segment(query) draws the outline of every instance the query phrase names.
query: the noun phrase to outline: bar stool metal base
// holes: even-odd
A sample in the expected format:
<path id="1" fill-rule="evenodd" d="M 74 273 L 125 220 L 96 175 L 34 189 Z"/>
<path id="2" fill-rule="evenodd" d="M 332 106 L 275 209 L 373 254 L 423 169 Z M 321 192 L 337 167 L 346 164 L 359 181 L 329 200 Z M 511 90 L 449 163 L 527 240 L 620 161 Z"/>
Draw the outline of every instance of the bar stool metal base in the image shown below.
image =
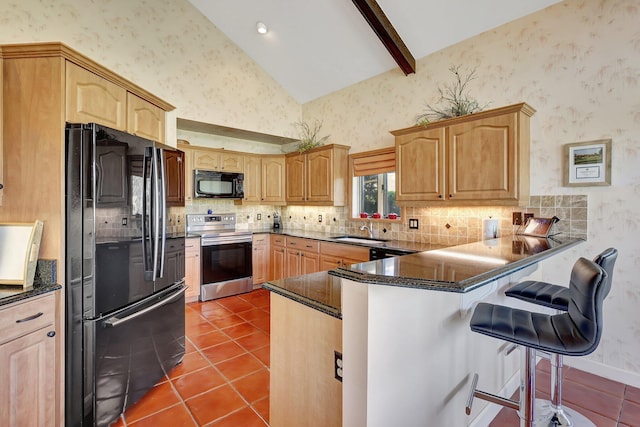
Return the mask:
<path id="1" fill-rule="evenodd" d="M 550 401 L 541 399 L 535 399 L 535 411 L 534 409 L 535 418 L 534 423 L 536 427 L 595 427 L 595 424 L 582 414 L 572 409 L 563 406 L 559 411 L 553 408 Z"/>

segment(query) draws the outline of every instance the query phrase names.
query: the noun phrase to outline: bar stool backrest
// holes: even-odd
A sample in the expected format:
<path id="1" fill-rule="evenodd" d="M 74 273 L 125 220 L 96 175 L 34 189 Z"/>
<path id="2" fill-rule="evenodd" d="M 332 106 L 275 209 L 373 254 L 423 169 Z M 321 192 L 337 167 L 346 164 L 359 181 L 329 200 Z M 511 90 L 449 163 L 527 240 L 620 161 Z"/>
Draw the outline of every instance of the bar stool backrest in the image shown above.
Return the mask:
<path id="1" fill-rule="evenodd" d="M 555 315 L 561 317 L 568 315 L 582 337 L 578 340 L 588 345 L 580 349 L 579 354 L 573 353 L 573 355 L 586 355 L 594 351 L 599 343 L 602 332 L 602 315 L 607 279 L 607 272 L 596 263 L 581 257 L 574 265 L 572 270 L 569 289 L 571 297 L 567 314 Z M 572 345 L 568 342 L 564 342 L 565 346 Z"/>
<path id="2" fill-rule="evenodd" d="M 593 261 L 603 268 L 606 272 L 608 277 L 604 286 L 604 297 L 606 298 L 610 291 L 612 283 L 613 273 L 615 263 L 617 259 L 618 253 L 617 249 L 613 248 L 608 248 L 599 254 Z"/>

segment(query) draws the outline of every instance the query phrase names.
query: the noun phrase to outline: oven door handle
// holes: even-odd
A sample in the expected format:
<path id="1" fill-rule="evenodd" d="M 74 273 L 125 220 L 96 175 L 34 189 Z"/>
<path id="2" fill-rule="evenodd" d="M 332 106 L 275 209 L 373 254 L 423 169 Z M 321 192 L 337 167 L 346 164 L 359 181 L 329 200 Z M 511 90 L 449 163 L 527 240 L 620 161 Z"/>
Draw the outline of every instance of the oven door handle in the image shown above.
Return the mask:
<path id="1" fill-rule="evenodd" d="M 167 296 L 158 302 L 139 311 L 137 311 L 130 315 L 122 318 L 115 316 L 111 318 L 104 321 L 105 327 L 116 327 L 122 324 L 135 319 L 162 306 L 172 302 L 179 298 L 181 294 L 185 293 L 186 289 L 188 289 L 184 285 L 173 294 Z"/>
<path id="2" fill-rule="evenodd" d="M 252 238 L 247 239 L 246 237 L 219 237 L 214 240 L 210 240 L 202 239 L 202 247 L 221 245 L 227 244 L 240 243 L 252 243 Z"/>

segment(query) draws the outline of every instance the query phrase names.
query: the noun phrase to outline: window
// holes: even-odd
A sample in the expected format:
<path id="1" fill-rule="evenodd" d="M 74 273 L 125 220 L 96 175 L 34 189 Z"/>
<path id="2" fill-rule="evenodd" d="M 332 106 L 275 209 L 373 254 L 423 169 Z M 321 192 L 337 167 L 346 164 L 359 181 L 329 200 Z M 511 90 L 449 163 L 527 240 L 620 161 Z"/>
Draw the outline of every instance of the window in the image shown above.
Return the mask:
<path id="1" fill-rule="evenodd" d="M 396 205 L 395 196 L 396 192 L 395 177 L 395 148 L 390 148 L 363 153 L 351 154 L 352 186 L 352 199 L 351 203 L 352 217 L 362 217 L 366 213 L 368 218 L 378 218 L 377 214 L 382 218 L 388 218 L 391 213 L 400 216 L 402 210 Z"/>

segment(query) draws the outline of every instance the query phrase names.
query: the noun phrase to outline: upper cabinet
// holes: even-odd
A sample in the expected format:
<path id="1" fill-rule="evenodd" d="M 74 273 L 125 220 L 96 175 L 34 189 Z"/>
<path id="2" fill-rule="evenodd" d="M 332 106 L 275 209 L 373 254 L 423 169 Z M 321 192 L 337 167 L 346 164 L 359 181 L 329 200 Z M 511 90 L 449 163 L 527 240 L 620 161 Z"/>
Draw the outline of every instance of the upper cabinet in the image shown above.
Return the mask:
<path id="1" fill-rule="evenodd" d="M 347 193 L 348 155 L 349 147 L 333 144 L 312 149 L 303 154 L 297 153 L 287 153 L 285 166 L 286 176 L 286 204 L 324 205 L 343 206 L 347 203 Z"/>
<path id="2" fill-rule="evenodd" d="M 194 148 L 192 152 L 193 169 L 199 169 L 226 172 L 243 172 L 244 168 L 244 157 L 242 153 L 225 151 L 220 149 Z"/>
<path id="3" fill-rule="evenodd" d="M 530 118 L 536 111 L 529 105 L 522 103 L 510 106 L 432 123 L 426 127 L 418 126 L 391 132 L 396 137 L 397 185 L 397 203 L 407 205 L 436 205 L 444 203 L 448 205 L 516 205 L 528 202 L 529 192 L 529 174 Z"/>
<path id="4" fill-rule="evenodd" d="M 265 155 L 261 156 L 253 155 L 244 155 L 244 188 L 245 196 L 242 202 L 252 202 L 284 205 L 285 201 L 285 159 L 283 155 Z"/>
<path id="5" fill-rule="evenodd" d="M 185 174 L 185 170 L 184 153 L 181 151 L 172 151 L 166 150 L 164 153 L 164 164 L 166 183 L 166 197 L 168 206 L 184 206 L 185 202 L 185 192 L 184 188 Z"/>
<path id="6" fill-rule="evenodd" d="M 137 135 L 141 137 L 156 141 L 163 143 L 165 139 L 165 111 L 140 97 L 128 92 L 127 95 L 127 132 Z"/>
<path id="7" fill-rule="evenodd" d="M 66 121 L 74 123 L 96 123 L 120 130 L 126 131 L 127 90 L 67 60 L 66 65 Z"/>

